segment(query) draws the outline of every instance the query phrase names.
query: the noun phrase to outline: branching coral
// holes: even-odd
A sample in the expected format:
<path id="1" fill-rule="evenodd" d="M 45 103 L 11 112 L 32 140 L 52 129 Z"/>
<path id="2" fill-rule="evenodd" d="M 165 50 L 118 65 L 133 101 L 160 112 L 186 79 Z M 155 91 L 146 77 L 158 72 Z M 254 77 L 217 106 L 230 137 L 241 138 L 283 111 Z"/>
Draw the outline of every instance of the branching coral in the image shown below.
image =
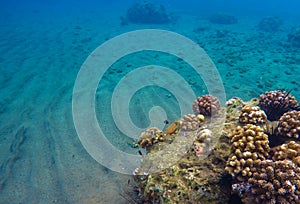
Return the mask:
<path id="1" fill-rule="evenodd" d="M 268 135 L 264 134 L 263 129 L 258 126 L 250 124 L 245 125 L 247 126 L 242 127 L 238 126 L 230 136 L 230 143 L 232 144 L 231 151 L 232 153 L 227 162 L 226 169 L 232 176 L 236 177 L 238 181 L 243 181 L 250 177 L 252 174 L 251 170 L 254 164 L 266 159 L 267 156 L 270 149 L 268 143 Z"/>
<path id="2" fill-rule="evenodd" d="M 255 201 L 260 204 L 279 203 L 286 204 L 299 203 L 300 193 L 300 168 L 293 163 L 293 162 L 289 160 L 276 161 L 268 160 L 259 162 L 254 166 L 256 167 L 252 169 L 253 173 L 253 177 L 248 180 L 248 181 L 251 186 L 251 192 L 255 197 Z"/>
<path id="3" fill-rule="evenodd" d="M 285 91 L 275 90 L 276 91 L 264 92 L 266 93 L 260 95 L 259 104 L 262 110 L 266 113 L 268 120 L 272 121 L 277 120 L 286 112 L 290 111 L 291 110 L 298 110 L 299 106 L 297 101 L 294 96 L 293 96 L 289 93 Z"/>
<path id="4" fill-rule="evenodd" d="M 267 117 L 263 111 L 257 106 L 251 106 L 247 105 L 243 107 L 239 118 L 239 122 L 247 124 L 251 124 L 260 125 L 265 124 L 267 120 Z"/>
<path id="5" fill-rule="evenodd" d="M 220 109 L 220 104 L 219 100 L 215 97 L 210 95 L 203 95 L 205 96 L 198 97 L 194 102 L 192 107 L 195 115 L 201 114 L 205 116 L 210 116 L 215 113 Z"/>
<path id="6" fill-rule="evenodd" d="M 294 141 L 290 141 L 289 143 L 285 144 L 272 148 L 273 155 L 272 159 L 275 161 L 288 159 L 292 161 L 298 166 L 300 167 L 300 144 L 299 144 Z"/>
<path id="7" fill-rule="evenodd" d="M 183 117 L 183 118 L 178 121 L 179 125 L 181 130 L 186 131 L 192 131 L 198 129 L 201 124 L 204 120 L 205 119 L 203 115 L 200 115 L 188 114 L 184 116 Z"/>
<path id="8" fill-rule="evenodd" d="M 291 111 L 284 114 L 284 115 L 280 117 L 279 122 L 277 129 L 278 135 L 285 137 L 297 139 L 300 139 L 300 112 L 298 111 Z"/>

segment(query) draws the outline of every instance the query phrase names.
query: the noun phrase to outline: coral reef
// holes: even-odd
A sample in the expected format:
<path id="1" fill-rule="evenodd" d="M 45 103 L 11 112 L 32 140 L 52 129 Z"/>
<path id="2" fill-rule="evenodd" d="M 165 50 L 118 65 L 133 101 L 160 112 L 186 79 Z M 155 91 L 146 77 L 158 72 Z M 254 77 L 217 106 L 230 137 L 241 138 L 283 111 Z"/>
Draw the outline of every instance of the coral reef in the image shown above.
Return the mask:
<path id="1" fill-rule="evenodd" d="M 215 113 L 220 109 L 220 104 L 219 100 L 215 97 L 210 95 L 203 95 L 205 96 L 198 97 L 194 102 L 192 107 L 195 115 L 197 115 L 201 114 L 205 116 L 210 116 Z"/>
<path id="2" fill-rule="evenodd" d="M 272 121 L 277 120 L 286 112 L 287 112 L 291 110 L 298 110 L 299 106 L 297 101 L 294 96 L 293 96 L 289 93 L 285 91 L 277 90 L 274 91 L 266 92 L 265 93 L 260 95 L 259 101 L 259 105 L 262 110 L 266 113 L 268 120 Z"/>
<path id="3" fill-rule="evenodd" d="M 171 20 L 170 16 L 166 12 L 166 10 L 164 6 L 159 4 L 156 4 L 148 2 L 143 2 L 139 3 L 136 3 L 131 6 L 127 11 L 126 17 L 127 21 L 134 23 L 141 24 L 162 24 L 170 22 Z M 125 24 L 126 21 L 122 17 L 122 24 Z"/>
<path id="4" fill-rule="evenodd" d="M 287 112 L 280 117 L 279 122 L 277 129 L 277 133 L 279 136 L 297 139 L 300 139 L 300 112 L 298 111 L 289 111 L 291 112 Z"/>
<path id="5" fill-rule="evenodd" d="M 266 115 L 258 106 L 253 106 L 247 105 L 243 107 L 241 111 L 241 115 L 239 116 L 239 120 L 241 123 L 250 124 L 260 125 L 265 124 L 267 120 L 267 116 Z"/>
<path id="6" fill-rule="evenodd" d="M 300 27 L 298 27 L 294 29 L 288 34 L 288 42 L 290 42 L 292 46 L 297 47 L 295 48 L 299 48 L 300 46 Z"/>
<path id="7" fill-rule="evenodd" d="M 205 119 L 203 115 L 200 115 L 188 114 L 184 116 L 183 117 L 183 118 L 178 121 L 179 125 L 181 130 L 186 131 L 193 131 L 199 128 L 201 124 L 204 120 Z"/>
<path id="8" fill-rule="evenodd" d="M 255 202 L 264 204 L 275 203 L 290 204 L 295 203 L 295 204 L 300 202 L 300 168 L 293 163 L 289 160 L 276 161 L 268 160 L 257 163 L 253 169 L 253 177 L 248 180 L 248 181 L 251 186 L 251 193 L 255 198 Z"/>
<path id="9" fill-rule="evenodd" d="M 273 32 L 278 31 L 283 22 L 282 21 L 281 19 L 275 16 L 267 16 L 269 17 L 265 17 L 259 22 L 258 27 L 259 30 L 267 32 Z"/>
<path id="10" fill-rule="evenodd" d="M 248 179 L 252 174 L 251 170 L 254 164 L 266 159 L 270 150 L 268 143 L 268 136 L 264 133 L 262 128 L 258 126 L 250 124 L 246 124 L 244 127 L 238 126 L 229 137 L 230 137 L 231 149 L 232 154 L 230 156 L 227 162 L 226 169 L 229 173 L 239 181 L 244 181 Z"/>
<path id="11" fill-rule="evenodd" d="M 210 15 L 209 21 L 216 24 L 234 24 L 238 22 L 238 19 L 232 15 L 224 13 L 218 13 L 216 14 L 215 14 L 211 16 Z"/>
<path id="12" fill-rule="evenodd" d="M 274 203 L 300 203 L 300 145 L 296 135 L 300 126 L 299 119 L 300 113 L 296 111 L 287 111 L 297 109 L 298 104 L 294 97 L 284 91 L 273 91 L 262 94 L 260 99 L 256 98 L 246 102 L 236 97 L 227 101 L 225 108 L 220 107 L 218 99 L 209 95 L 202 96 L 195 100 L 193 106 L 194 114 L 186 115 L 171 124 L 164 133 L 156 128 L 151 128 L 142 134 L 139 145 L 147 149 L 147 154 L 143 156 L 143 161 L 140 167 L 134 171 L 134 177 L 139 194 L 139 199 L 144 203 L 206 203 L 241 203 L 246 204 L 261 203 L 265 204 Z M 281 108 L 281 117 L 279 121 L 269 121 L 264 113 L 257 105 L 268 110 L 268 118 L 274 119 L 275 110 Z M 272 143 L 269 132 L 276 138 L 282 138 L 279 143 L 273 143 L 271 149 L 268 143 Z M 218 121 L 226 108 L 226 122 L 220 126 Z M 205 113 L 210 115 L 215 112 L 217 117 L 204 117 Z M 291 137 L 285 135 L 292 133 Z"/>

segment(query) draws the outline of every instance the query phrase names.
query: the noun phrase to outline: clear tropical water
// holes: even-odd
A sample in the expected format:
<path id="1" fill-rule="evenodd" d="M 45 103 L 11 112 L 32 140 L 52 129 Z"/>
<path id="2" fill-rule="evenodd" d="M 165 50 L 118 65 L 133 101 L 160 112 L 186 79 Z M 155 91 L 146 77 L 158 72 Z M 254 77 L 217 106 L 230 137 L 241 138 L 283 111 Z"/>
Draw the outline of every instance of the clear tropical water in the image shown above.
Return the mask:
<path id="1" fill-rule="evenodd" d="M 299 47 L 293 47 L 288 40 L 288 35 L 294 27 L 300 26 L 300 16 L 298 9 L 300 5 L 297 1 L 229 1 L 213 0 L 208 5 L 207 1 L 154 1 L 161 3 L 176 16 L 176 22 L 158 25 L 153 24 L 147 25 L 136 24 L 120 25 L 120 19 L 134 1 L 115 1 L 111 2 L 91 0 L 85 1 L 32 1 L 1 1 L 0 12 L 0 190 L 0 203 L 129 203 L 122 196 L 124 192 L 130 190 L 128 183 L 129 176 L 115 172 L 101 165 L 90 156 L 80 142 L 73 122 L 72 109 L 72 92 L 77 75 L 83 63 L 93 50 L 106 41 L 125 32 L 148 28 L 174 31 L 191 39 L 204 49 L 216 65 L 224 85 L 227 99 L 237 96 L 245 100 L 258 96 L 265 91 L 284 88 L 292 91 L 293 95 L 299 99 L 300 59 Z M 121 150 L 133 154 L 137 154 L 137 149 L 127 144 L 133 140 L 120 132 L 116 126 L 111 115 L 110 101 L 114 88 L 120 79 L 135 68 L 149 64 L 156 64 L 173 68 L 188 81 L 196 95 L 206 94 L 207 90 L 202 80 L 192 71 L 188 70 L 188 65 L 171 56 L 149 52 L 123 58 L 114 64 L 99 83 L 96 96 L 96 110 L 99 123 L 103 125 L 103 130 L 109 141 Z M 153 105 L 159 105 L 164 108 L 170 121 L 181 117 L 175 98 L 168 91 L 153 87 L 147 87 L 141 92 L 137 92 L 130 103 L 128 109 L 133 122 L 143 129 L 149 125 L 148 112 Z M 277 32 L 263 32 L 258 30 L 257 26 L 262 18 L 268 16 L 277 16 L 284 22 Z M 238 23 L 227 25 L 213 24 L 206 18 L 217 12 L 229 13 L 238 19 Z"/>

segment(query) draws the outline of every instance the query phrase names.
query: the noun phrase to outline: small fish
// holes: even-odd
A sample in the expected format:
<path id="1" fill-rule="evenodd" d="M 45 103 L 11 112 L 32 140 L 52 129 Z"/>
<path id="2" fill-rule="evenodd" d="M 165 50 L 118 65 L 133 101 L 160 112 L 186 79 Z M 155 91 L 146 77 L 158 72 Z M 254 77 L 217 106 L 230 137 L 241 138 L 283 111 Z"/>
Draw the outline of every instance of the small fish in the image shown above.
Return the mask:
<path id="1" fill-rule="evenodd" d="M 130 183 L 130 179 L 129 178 L 127 182 L 129 186 Z"/>
<path id="2" fill-rule="evenodd" d="M 165 125 L 169 124 L 169 121 L 168 120 L 164 120 L 164 124 L 167 124 Z"/>
<path id="3" fill-rule="evenodd" d="M 142 152 L 140 150 L 138 151 L 139 155 L 143 156 Z"/>

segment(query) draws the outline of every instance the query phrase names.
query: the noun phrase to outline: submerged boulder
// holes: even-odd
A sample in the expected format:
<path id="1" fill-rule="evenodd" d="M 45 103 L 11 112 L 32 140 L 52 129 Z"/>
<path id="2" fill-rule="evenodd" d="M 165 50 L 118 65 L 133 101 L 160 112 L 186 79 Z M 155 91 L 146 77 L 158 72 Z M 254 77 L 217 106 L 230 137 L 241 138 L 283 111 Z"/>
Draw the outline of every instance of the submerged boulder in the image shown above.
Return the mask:
<path id="1" fill-rule="evenodd" d="M 258 27 L 258 29 L 262 31 L 269 32 L 273 32 L 278 31 L 280 27 L 282 24 L 282 20 L 280 18 L 273 16 L 269 16 L 264 18 L 259 22 Z"/>
<path id="2" fill-rule="evenodd" d="M 142 2 L 144 3 L 136 3 L 131 6 L 127 11 L 125 19 L 129 22 L 139 24 L 161 24 L 168 23 L 172 20 L 171 19 L 164 6 L 160 4 L 156 4 L 147 2 Z"/>
<path id="3" fill-rule="evenodd" d="M 209 20 L 211 23 L 218 24 L 234 24 L 238 22 L 238 19 L 234 16 L 229 14 L 223 13 L 218 13 L 216 14 L 215 14 L 211 16 L 210 16 Z"/>
<path id="4" fill-rule="evenodd" d="M 300 47 L 300 27 L 293 29 L 288 35 L 288 42 L 290 42 L 292 46 L 296 47 Z"/>

